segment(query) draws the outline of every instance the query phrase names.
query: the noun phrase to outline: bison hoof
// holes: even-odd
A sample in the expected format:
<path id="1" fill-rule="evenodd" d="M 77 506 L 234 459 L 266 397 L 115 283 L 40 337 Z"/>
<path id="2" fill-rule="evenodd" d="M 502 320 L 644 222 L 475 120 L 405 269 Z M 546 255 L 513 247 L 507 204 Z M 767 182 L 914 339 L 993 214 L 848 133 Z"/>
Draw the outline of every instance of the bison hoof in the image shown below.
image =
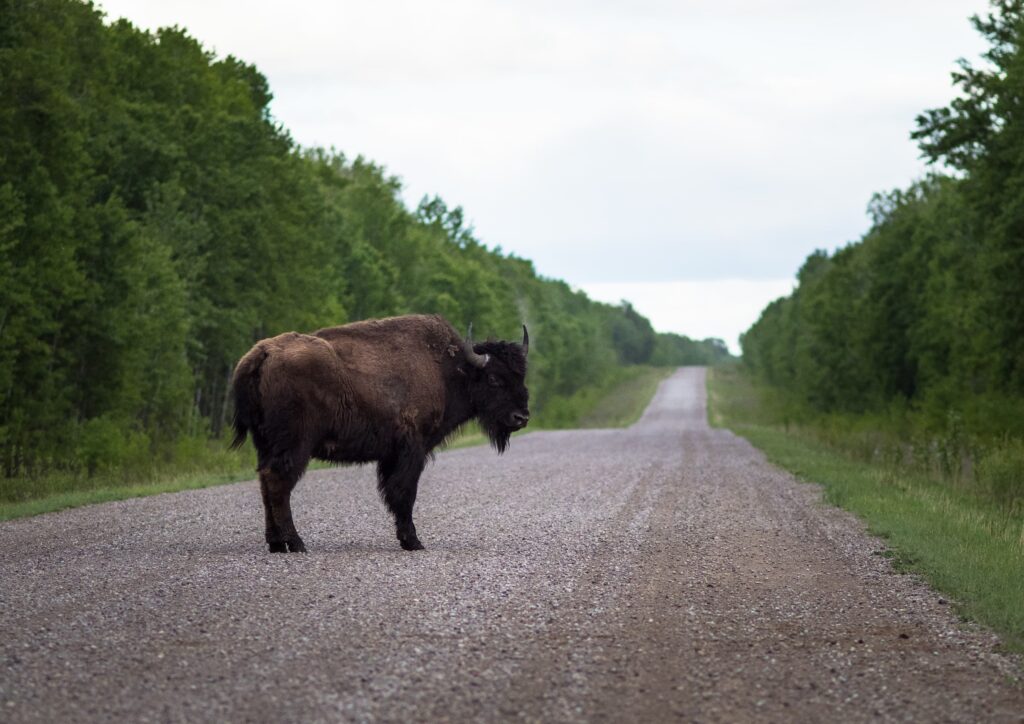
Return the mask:
<path id="1" fill-rule="evenodd" d="M 295 538 L 287 541 L 287 545 L 289 552 L 296 553 L 303 553 L 307 552 L 306 548 L 302 540 L 297 535 Z"/>
<path id="2" fill-rule="evenodd" d="M 275 541 L 268 544 L 270 553 L 281 553 L 290 552 L 295 553 L 299 552 L 303 553 L 307 552 L 304 544 L 301 538 L 295 537 L 296 538 L 283 541 Z"/>
<path id="3" fill-rule="evenodd" d="M 414 537 L 409 539 L 401 539 L 400 544 L 403 549 L 407 551 L 424 550 L 424 547 L 418 538 Z"/>

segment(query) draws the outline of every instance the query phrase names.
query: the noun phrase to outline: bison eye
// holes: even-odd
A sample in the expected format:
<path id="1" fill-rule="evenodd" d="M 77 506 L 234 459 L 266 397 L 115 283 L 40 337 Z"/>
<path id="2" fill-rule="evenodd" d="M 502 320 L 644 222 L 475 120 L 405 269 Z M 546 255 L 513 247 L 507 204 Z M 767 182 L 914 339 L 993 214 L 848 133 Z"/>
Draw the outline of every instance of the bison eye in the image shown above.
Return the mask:
<path id="1" fill-rule="evenodd" d="M 490 386 L 497 387 L 501 386 L 501 382 L 494 374 L 488 374 L 488 383 Z"/>

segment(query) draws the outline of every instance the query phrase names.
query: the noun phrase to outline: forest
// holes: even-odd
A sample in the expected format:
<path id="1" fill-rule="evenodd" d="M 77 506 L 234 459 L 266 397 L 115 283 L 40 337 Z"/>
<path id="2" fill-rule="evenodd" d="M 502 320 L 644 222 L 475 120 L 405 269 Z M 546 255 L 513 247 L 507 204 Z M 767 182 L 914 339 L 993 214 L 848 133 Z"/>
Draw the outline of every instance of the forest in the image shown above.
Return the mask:
<path id="1" fill-rule="evenodd" d="M 729 356 L 721 342 L 658 334 L 632 306 L 599 304 L 563 282 L 539 276 L 531 263 L 476 239 L 463 210 L 434 196 L 410 210 L 402 201 L 400 181 L 377 163 L 323 148 L 302 148 L 270 114 L 271 90 L 258 69 L 232 56 L 218 58 L 180 27 L 146 33 L 123 20 L 109 21 L 94 5 L 74 0 L 0 0 L 0 464 L 4 477 L 31 477 L 59 471 L 84 474 L 187 456 L 211 438 L 219 443 L 229 410 L 227 387 L 235 361 L 257 340 L 287 330 L 310 330 L 355 320 L 411 312 L 440 313 L 462 330 L 471 322 L 478 335 L 518 339 L 525 321 L 531 331 L 531 404 L 540 425 L 572 424 L 580 400 L 614 382 L 630 365 L 705 363 Z"/>
<path id="2" fill-rule="evenodd" d="M 952 78 L 958 94 L 947 106 L 921 112 L 912 135 L 933 171 L 905 188 L 874 195 L 868 208 L 872 224 L 861 239 L 834 252 L 815 251 L 802 266 L 794 293 L 770 304 L 741 340 L 745 367 L 782 396 L 793 421 L 833 421 L 835 429 L 869 428 L 886 433 L 893 444 L 869 443 L 871 454 L 920 459 L 956 481 L 987 476 L 1002 495 L 1024 503 L 1024 104 L 1024 2 L 999 0 L 989 14 L 971 19 L 989 45 L 979 63 L 960 60 Z"/>

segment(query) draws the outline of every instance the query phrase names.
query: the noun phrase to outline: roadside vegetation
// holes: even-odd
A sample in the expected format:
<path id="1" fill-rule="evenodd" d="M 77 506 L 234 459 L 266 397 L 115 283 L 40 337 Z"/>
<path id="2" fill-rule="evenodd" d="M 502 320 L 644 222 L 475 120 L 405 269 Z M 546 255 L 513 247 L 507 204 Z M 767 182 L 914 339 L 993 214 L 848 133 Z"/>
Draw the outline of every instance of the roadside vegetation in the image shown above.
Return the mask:
<path id="1" fill-rule="evenodd" d="M 532 336 L 529 385 L 535 425 L 562 426 L 574 423 L 637 365 L 701 364 L 729 357 L 720 340 L 694 341 L 678 335 L 660 335 L 628 304 L 599 304 L 563 282 L 539 276 L 531 263 L 478 240 L 462 209 L 433 196 L 408 209 L 400 196 L 401 182 L 377 163 L 328 149 L 300 147 L 270 114 L 271 89 L 258 69 L 234 57 L 217 57 L 180 27 L 145 33 L 125 21 L 107 22 L 95 6 L 78 0 L 0 3 L 0 367 L 0 503 L 177 479 L 198 485 L 251 471 L 251 462 L 223 452 L 222 437 L 231 413 L 227 389 L 234 363 L 256 340 L 288 330 L 311 330 L 365 318 L 408 313 L 440 313 L 462 330 L 471 322 L 479 335 L 519 339 L 525 321 Z"/>
<path id="2" fill-rule="evenodd" d="M 934 174 L 906 189 L 875 196 L 868 209 L 874 222 L 862 239 L 831 254 L 821 251 L 811 254 L 799 272 L 795 292 L 770 304 L 741 339 L 744 365 L 758 382 L 770 386 L 779 406 L 795 424 L 808 419 L 835 446 L 921 472 L 971 490 L 1017 513 L 1024 504 L 1024 198 L 1024 109 L 1019 100 L 1024 81 L 1024 1 L 999 0 L 989 16 L 974 19 L 974 25 L 991 44 L 978 65 L 962 61 L 953 77 L 961 95 L 948 106 L 920 114 L 914 134 L 926 159 L 957 171 L 955 175 Z"/>
<path id="3" fill-rule="evenodd" d="M 742 433 L 782 466 L 824 485 L 828 499 L 863 516 L 874 531 L 887 537 L 902 565 L 921 572 L 962 604 L 963 613 L 996 627 L 1017 650 L 1024 646 L 1024 203 L 1024 109 L 1019 100 L 1024 83 L 1024 0 L 995 0 L 990 13 L 971 20 L 990 46 L 978 62 L 960 61 L 952 79 L 960 93 L 948 106 L 922 112 L 913 133 L 925 158 L 940 170 L 905 188 L 874 196 L 868 208 L 873 223 L 863 238 L 832 253 L 816 251 L 799 270 L 794 293 L 770 304 L 742 338 L 742 367 L 713 374 L 714 421 Z"/>
<path id="4" fill-rule="evenodd" d="M 709 373 L 709 415 L 712 425 L 731 429 L 765 452 L 770 461 L 804 480 L 822 484 L 826 501 L 852 512 L 865 521 L 870 532 L 884 539 L 898 569 L 921 574 L 939 591 L 946 594 L 963 617 L 983 623 L 998 632 L 1009 650 L 1024 652 L 1024 509 L 991 492 L 990 483 L 945 474 L 932 462 L 882 454 L 874 446 L 886 437 L 876 429 L 871 431 L 865 419 L 816 416 L 805 408 L 797 410 L 779 391 L 756 381 L 738 365 L 716 368 Z M 892 436 L 891 445 L 899 445 L 898 437 Z"/>
<path id="5" fill-rule="evenodd" d="M 538 427 L 551 429 L 572 428 L 626 427 L 637 420 L 650 401 L 660 381 L 673 371 L 675 367 L 655 367 L 643 365 L 636 365 L 621 368 L 602 385 L 582 390 L 570 397 L 562 399 L 549 406 L 540 419 Z"/>
<path id="6" fill-rule="evenodd" d="M 572 427 L 587 428 L 608 428 L 627 427 L 638 421 L 653 397 L 660 383 L 673 372 L 676 368 L 664 367 L 637 366 L 624 370 L 619 381 L 608 389 L 597 401 L 590 410 L 583 413 Z"/>

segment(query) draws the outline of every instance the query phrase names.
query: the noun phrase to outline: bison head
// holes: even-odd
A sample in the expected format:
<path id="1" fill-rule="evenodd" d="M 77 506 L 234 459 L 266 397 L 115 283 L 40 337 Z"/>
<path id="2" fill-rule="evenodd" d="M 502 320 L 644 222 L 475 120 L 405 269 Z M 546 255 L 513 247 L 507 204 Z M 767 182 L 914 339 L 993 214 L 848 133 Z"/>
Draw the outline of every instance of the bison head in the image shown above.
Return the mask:
<path id="1" fill-rule="evenodd" d="M 511 434 L 527 425 L 529 418 L 528 400 L 529 396 L 525 381 L 529 343 L 528 333 L 524 324 L 522 343 L 502 341 L 472 342 L 472 327 L 467 335 L 465 346 L 470 382 L 470 395 L 479 420 L 493 447 L 500 453 L 507 448 Z"/>

